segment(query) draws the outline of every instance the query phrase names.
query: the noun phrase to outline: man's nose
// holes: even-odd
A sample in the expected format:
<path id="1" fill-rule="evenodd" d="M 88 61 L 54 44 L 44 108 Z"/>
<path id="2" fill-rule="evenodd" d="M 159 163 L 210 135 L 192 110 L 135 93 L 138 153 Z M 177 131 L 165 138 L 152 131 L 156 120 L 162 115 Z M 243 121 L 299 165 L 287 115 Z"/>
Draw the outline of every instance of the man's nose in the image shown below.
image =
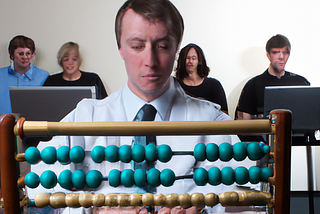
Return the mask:
<path id="1" fill-rule="evenodd" d="M 144 56 L 145 64 L 146 66 L 150 67 L 154 67 L 156 64 L 156 52 L 152 47 L 148 47 L 147 49 L 146 47 L 145 58 Z"/>
<path id="2" fill-rule="evenodd" d="M 284 58 L 284 53 L 282 52 L 279 53 L 279 58 L 282 58 L 280 59 Z"/>

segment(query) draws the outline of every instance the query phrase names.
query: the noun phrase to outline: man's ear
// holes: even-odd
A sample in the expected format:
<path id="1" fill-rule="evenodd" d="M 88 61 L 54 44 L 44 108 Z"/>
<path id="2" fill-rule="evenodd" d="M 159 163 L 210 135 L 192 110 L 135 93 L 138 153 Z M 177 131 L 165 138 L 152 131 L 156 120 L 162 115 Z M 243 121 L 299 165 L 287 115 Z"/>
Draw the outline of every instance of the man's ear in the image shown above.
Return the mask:
<path id="1" fill-rule="evenodd" d="M 268 59 L 269 59 L 270 62 L 270 56 L 269 52 L 266 53 Z"/>
<path id="2" fill-rule="evenodd" d="M 31 59 L 34 59 L 36 54 L 34 52 L 31 56 Z"/>
<path id="3" fill-rule="evenodd" d="M 122 48 L 119 48 L 119 51 L 122 59 L 124 60 L 124 54 Z"/>

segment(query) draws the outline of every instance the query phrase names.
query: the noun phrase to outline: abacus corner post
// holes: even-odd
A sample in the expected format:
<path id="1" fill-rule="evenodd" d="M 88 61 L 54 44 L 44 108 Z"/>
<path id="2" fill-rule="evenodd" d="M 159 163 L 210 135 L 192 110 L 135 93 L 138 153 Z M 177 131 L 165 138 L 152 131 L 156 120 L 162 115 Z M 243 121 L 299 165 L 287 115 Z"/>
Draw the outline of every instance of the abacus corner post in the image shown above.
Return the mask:
<path id="1" fill-rule="evenodd" d="M 1 163 L 6 163 L 1 165 L 1 187 L 3 198 L 5 204 L 4 209 L 6 214 L 13 214 L 20 213 L 19 194 L 17 186 L 17 177 L 15 169 L 16 169 L 15 155 L 16 147 L 16 139 L 13 130 L 15 123 L 15 117 L 10 114 L 5 114 L 0 116 L 0 155 Z M 7 173 L 11 171 L 13 173 Z"/>
<path id="2" fill-rule="evenodd" d="M 274 159 L 275 165 L 274 175 L 275 179 L 275 195 L 274 214 L 290 214 L 290 187 L 291 165 L 291 142 L 292 138 L 291 134 L 292 120 L 292 115 L 290 110 L 274 110 L 270 112 L 270 117 L 272 125 L 275 126 L 275 146 L 274 146 L 276 150 Z"/>

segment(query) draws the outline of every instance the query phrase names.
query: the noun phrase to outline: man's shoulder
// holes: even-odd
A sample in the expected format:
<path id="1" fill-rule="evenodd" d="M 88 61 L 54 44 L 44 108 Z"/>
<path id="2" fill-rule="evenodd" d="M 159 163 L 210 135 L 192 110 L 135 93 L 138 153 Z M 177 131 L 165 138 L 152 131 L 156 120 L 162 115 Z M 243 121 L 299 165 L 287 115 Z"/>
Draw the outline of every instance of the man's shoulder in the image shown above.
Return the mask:
<path id="1" fill-rule="evenodd" d="M 304 77 L 300 75 L 287 71 L 286 70 L 285 75 L 289 78 L 290 78 L 302 81 L 303 82 L 307 85 L 310 85 L 310 82 Z"/>
<path id="2" fill-rule="evenodd" d="M 98 108 L 102 107 L 109 108 L 114 108 L 114 107 L 119 105 L 119 101 L 121 101 L 122 93 L 121 94 L 122 89 L 115 92 L 114 92 L 107 97 L 103 99 L 96 99 L 86 98 L 82 100 L 78 103 L 77 107 L 81 107 L 82 106 L 92 108 Z"/>
<path id="3" fill-rule="evenodd" d="M 47 71 L 37 67 L 31 64 L 31 66 L 32 66 L 34 71 L 37 72 L 37 75 L 49 76 L 49 72 L 47 72 Z"/>
<path id="4" fill-rule="evenodd" d="M 267 76 L 268 76 L 268 71 L 267 70 L 262 73 L 255 76 L 248 80 L 248 82 L 252 82 L 259 81 L 263 79 Z"/>
<path id="5" fill-rule="evenodd" d="M 0 68 L 1 72 L 3 70 L 7 70 L 11 67 L 9 66 L 4 66 L 6 67 L 2 67 Z"/>
<path id="6" fill-rule="evenodd" d="M 11 66 L 8 66 L 0 68 L 0 75 L 3 76 L 4 74 L 8 74 L 8 70 L 10 67 Z"/>

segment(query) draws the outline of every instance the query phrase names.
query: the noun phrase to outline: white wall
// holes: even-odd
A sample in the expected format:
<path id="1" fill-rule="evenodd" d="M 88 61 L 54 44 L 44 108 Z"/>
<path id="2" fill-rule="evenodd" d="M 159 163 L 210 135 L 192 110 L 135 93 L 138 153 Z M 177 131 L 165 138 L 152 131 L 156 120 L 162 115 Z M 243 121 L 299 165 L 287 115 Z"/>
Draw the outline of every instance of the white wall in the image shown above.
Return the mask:
<path id="1" fill-rule="evenodd" d="M 318 58 L 320 46 L 320 12 L 320 2 L 316 0 L 271 0 L 267 1 L 247 0 L 172 0 L 183 16 L 185 21 L 185 32 L 182 47 L 190 42 L 196 43 L 202 47 L 211 70 L 210 76 L 217 78 L 222 83 L 227 95 L 230 115 L 233 117 L 235 107 L 240 93 L 243 86 L 248 79 L 263 72 L 269 64 L 264 49 L 267 40 L 272 36 L 279 33 L 288 37 L 292 46 L 292 52 L 286 67 L 290 71 L 305 76 L 313 86 L 319 86 L 320 80 L 318 73 L 320 62 Z M 69 41 L 77 42 L 80 46 L 83 59 L 82 70 L 95 72 L 99 74 L 103 81 L 109 94 L 123 87 L 127 79 L 123 63 L 116 46 L 114 31 L 114 20 L 118 9 L 125 0 L 56 0 L 52 1 L 36 0 L 25 1 L 19 0 L 0 0 L 0 67 L 6 66 L 10 64 L 7 48 L 9 40 L 17 34 L 23 34 L 32 38 L 36 41 L 37 55 L 33 63 L 37 66 L 46 70 L 52 74 L 61 70 L 56 61 L 56 54 L 62 44 Z"/>
<path id="2" fill-rule="evenodd" d="M 183 16 L 185 21 L 185 32 L 182 47 L 190 42 L 199 44 L 204 50 L 211 71 L 210 76 L 217 78 L 222 84 L 226 92 L 229 104 L 229 111 L 232 117 L 242 88 L 245 82 L 251 77 L 263 72 L 267 68 L 268 64 L 264 49 L 266 41 L 275 34 L 280 33 L 288 37 L 292 45 L 292 51 L 286 68 L 290 71 L 303 75 L 314 85 L 318 84 L 320 77 L 317 73 L 320 62 L 317 57 L 320 46 L 320 16 L 319 12 L 320 4 L 317 0 L 300 1 L 296 0 L 271 0 L 267 1 L 245 0 L 201 0 L 197 1 L 185 0 L 172 0 Z M 121 88 L 126 82 L 126 76 L 123 63 L 117 51 L 114 33 L 114 19 L 118 9 L 123 4 L 124 0 L 59 0 L 51 1 L 35 0 L 27 1 L 17 0 L 13 1 L 0 0 L 0 67 L 10 64 L 7 50 L 7 46 L 10 39 L 17 34 L 23 34 L 34 39 L 36 43 L 37 55 L 33 63 L 39 67 L 54 73 L 61 70 L 56 61 L 57 51 L 63 43 L 70 41 L 79 43 L 84 60 L 81 69 L 89 71 L 94 71 L 100 75 L 109 93 L 113 92 Z"/>

